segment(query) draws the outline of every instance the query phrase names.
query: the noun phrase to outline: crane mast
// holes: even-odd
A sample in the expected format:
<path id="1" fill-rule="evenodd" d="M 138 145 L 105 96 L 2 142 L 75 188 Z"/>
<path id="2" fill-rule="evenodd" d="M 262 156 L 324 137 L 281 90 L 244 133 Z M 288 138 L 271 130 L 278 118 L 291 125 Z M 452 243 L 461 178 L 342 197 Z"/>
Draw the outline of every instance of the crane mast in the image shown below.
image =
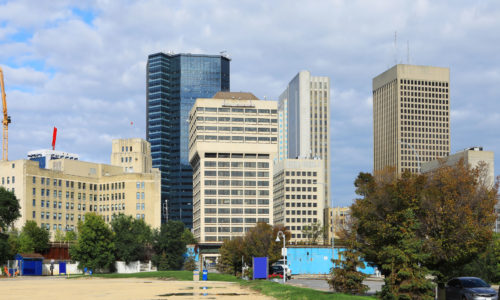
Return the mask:
<path id="1" fill-rule="evenodd" d="M 2 123 L 3 127 L 2 151 L 2 160 L 7 161 L 8 159 L 8 124 L 11 123 L 11 119 L 7 112 L 7 106 L 5 90 L 3 72 L 2 68 L 0 66 L 0 84 L 2 101 L 3 111 L 3 119 Z"/>

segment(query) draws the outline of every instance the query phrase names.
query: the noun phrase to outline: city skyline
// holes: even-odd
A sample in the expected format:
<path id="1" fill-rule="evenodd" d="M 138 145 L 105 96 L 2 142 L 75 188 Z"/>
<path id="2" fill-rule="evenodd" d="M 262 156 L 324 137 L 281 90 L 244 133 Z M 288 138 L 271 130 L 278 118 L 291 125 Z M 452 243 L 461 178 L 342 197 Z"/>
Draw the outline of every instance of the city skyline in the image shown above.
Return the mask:
<path id="1" fill-rule="evenodd" d="M 145 137 L 145 67 L 148 53 L 165 52 L 211 54 L 226 50 L 232 59 L 231 85 L 233 91 L 253 91 L 258 98 L 277 99 L 292 76 L 302 70 L 309 70 L 312 74 L 331 77 L 331 198 L 334 206 L 350 204 L 355 196 L 353 182 L 359 171 L 371 172 L 373 168 L 372 108 L 371 79 L 396 63 L 407 62 L 407 43 L 409 39 L 410 64 L 450 67 L 451 130 L 451 153 L 473 146 L 483 146 L 486 151 L 500 152 L 500 142 L 495 129 L 500 127 L 500 107 L 497 101 L 500 95 L 497 84 L 500 79 L 500 50 L 496 37 L 500 22 L 500 4 L 492 1 L 473 3 L 462 1 L 431 3 L 427 1 L 370 3 L 362 2 L 321 2 L 297 5 L 278 3 L 229 5 L 221 2 L 211 5 L 187 2 L 180 7 L 154 2 L 150 5 L 132 2 L 128 6 L 106 3 L 73 6 L 63 3 L 7 2 L 0 5 L 3 14 L 0 18 L 0 65 L 4 68 L 8 107 L 13 122 L 9 127 L 9 156 L 11 160 L 25 158 L 28 151 L 50 147 L 52 128 L 55 124 L 59 130 L 57 150 L 79 154 L 83 161 L 107 162 L 110 153 L 108 147 L 112 138 Z M 386 16 L 393 16 L 393 22 L 387 22 Z M 291 20 L 295 14 L 301 20 Z M 394 35 L 397 30 L 396 48 Z M 252 22 L 240 21 L 251 18 Z"/>

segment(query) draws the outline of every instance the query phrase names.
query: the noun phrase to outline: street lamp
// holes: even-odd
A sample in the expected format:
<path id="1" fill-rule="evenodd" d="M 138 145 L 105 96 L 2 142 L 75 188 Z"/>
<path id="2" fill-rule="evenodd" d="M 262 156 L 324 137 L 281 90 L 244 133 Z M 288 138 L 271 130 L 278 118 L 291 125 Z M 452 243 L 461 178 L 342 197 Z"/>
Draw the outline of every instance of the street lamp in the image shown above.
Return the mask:
<path id="1" fill-rule="evenodd" d="M 277 234 L 276 242 L 280 242 L 280 237 L 279 239 L 280 234 L 282 235 L 283 239 L 283 244 L 282 253 L 284 261 L 283 268 L 283 282 L 285 285 L 286 281 L 286 275 L 287 277 L 286 270 L 286 250 L 285 245 L 286 241 L 286 237 L 284 233 L 280 230 Z"/>

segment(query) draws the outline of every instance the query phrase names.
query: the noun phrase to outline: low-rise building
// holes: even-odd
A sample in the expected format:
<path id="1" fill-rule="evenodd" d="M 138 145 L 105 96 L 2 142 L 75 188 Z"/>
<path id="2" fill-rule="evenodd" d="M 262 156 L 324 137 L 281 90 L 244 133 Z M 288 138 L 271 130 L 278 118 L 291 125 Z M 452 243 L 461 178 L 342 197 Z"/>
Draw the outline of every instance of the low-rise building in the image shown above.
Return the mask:
<path id="1" fill-rule="evenodd" d="M 327 230 L 327 238 L 329 245 L 332 241 L 332 236 L 339 239 L 339 234 L 344 227 L 348 226 L 347 221 L 350 214 L 350 207 L 331 207 L 329 208 L 325 208 L 324 213 L 324 217 L 325 223 Z"/>
<path id="2" fill-rule="evenodd" d="M 155 228 L 160 227 L 160 172 L 156 169 L 146 168 L 144 172 L 137 172 L 125 171 L 125 167 L 105 164 L 88 162 L 66 158 L 49 159 L 44 169 L 40 165 L 40 160 L 30 160 L 0 161 L 0 184 L 8 190 L 13 191 L 20 202 L 21 216 L 13 225 L 17 228 L 21 228 L 27 220 L 34 220 L 42 227 L 53 232 L 57 230 L 67 231 L 76 229 L 78 221 L 83 220 L 86 212 L 94 212 L 102 216 L 105 221 L 109 223 L 116 215 L 121 213 L 145 220 L 145 222 Z M 139 139 L 116 140 L 112 143 L 122 143 L 135 144 Z M 150 157 L 149 143 L 143 141 L 138 144 L 148 144 L 143 150 L 145 155 Z M 116 156 L 121 149 L 114 147 L 112 157 Z M 138 170 L 143 170 L 141 165 Z"/>
<path id="3" fill-rule="evenodd" d="M 285 226 L 291 233 L 291 243 L 304 243 L 310 241 L 304 232 L 305 227 L 310 226 L 315 223 L 319 224 L 321 229 L 324 225 L 323 218 L 323 210 L 325 209 L 324 192 L 325 183 L 324 180 L 324 162 L 320 159 L 285 159 L 276 163 L 274 167 L 274 178 L 273 183 L 274 189 L 273 196 L 274 224 Z M 316 242 L 321 243 L 324 241 L 321 235 Z"/>

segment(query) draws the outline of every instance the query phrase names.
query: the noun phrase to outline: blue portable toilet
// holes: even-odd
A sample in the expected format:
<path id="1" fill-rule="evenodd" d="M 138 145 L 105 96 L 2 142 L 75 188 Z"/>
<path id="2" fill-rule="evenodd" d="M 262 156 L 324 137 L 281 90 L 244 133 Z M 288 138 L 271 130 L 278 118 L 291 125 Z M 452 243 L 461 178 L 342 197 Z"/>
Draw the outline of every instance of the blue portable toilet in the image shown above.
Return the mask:
<path id="1" fill-rule="evenodd" d="M 41 276 L 42 272 L 43 256 L 37 253 L 29 253 L 25 254 L 17 254 L 14 259 L 17 260 L 20 267 L 20 275 L 25 276 Z"/>
<path id="2" fill-rule="evenodd" d="M 202 281 L 207 281 L 208 279 L 208 272 L 205 268 L 202 272 Z"/>

